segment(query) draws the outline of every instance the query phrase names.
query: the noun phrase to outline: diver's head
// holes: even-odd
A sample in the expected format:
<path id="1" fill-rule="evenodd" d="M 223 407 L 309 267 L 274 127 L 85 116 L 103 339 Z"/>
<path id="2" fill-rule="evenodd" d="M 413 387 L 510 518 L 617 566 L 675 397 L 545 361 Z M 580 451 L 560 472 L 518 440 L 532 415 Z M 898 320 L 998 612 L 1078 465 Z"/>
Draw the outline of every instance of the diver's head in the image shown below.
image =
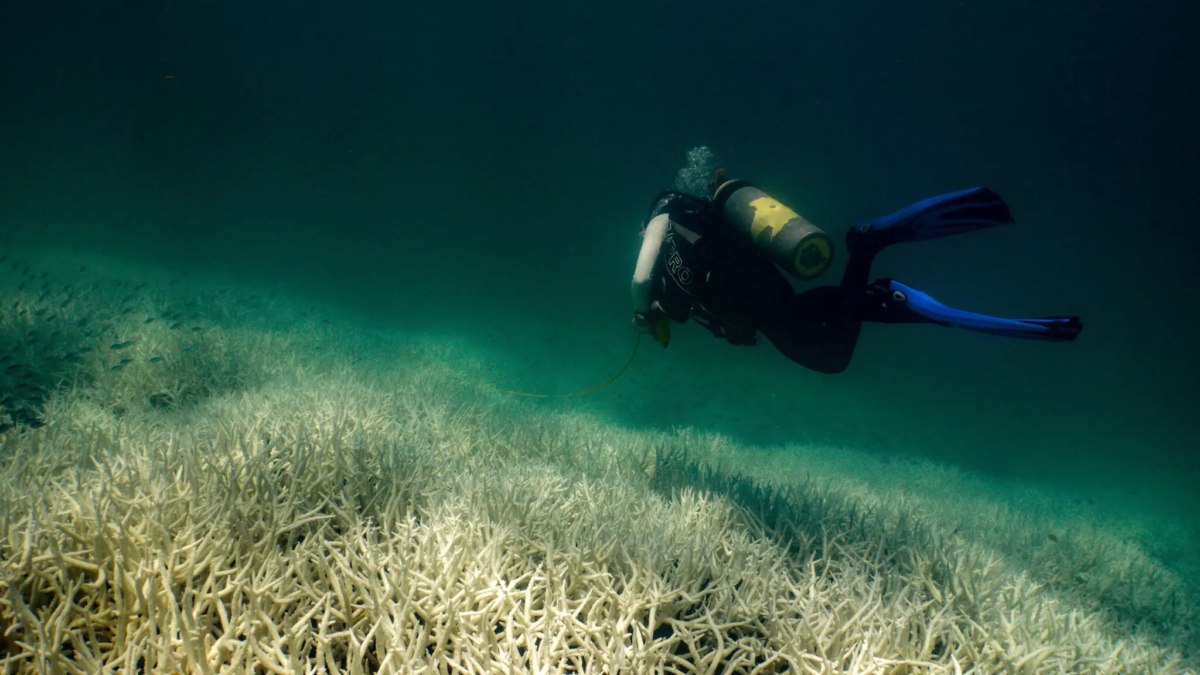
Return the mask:
<path id="1" fill-rule="evenodd" d="M 726 181 L 724 168 L 718 168 L 712 175 L 707 188 L 707 195 L 709 199 L 712 199 L 715 195 L 717 191 Z"/>

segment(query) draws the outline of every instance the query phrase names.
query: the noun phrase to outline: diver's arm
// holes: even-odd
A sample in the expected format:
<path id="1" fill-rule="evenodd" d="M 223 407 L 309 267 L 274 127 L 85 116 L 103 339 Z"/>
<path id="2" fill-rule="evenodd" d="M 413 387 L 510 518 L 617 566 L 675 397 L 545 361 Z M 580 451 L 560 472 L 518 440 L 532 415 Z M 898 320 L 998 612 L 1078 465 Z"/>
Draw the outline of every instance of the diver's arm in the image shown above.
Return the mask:
<path id="1" fill-rule="evenodd" d="M 634 273 L 631 289 L 634 310 L 635 314 L 647 314 L 650 310 L 651 275 L 669 223 L 669 214 L 663 213 L 653 218 L 647 225 Z"/>

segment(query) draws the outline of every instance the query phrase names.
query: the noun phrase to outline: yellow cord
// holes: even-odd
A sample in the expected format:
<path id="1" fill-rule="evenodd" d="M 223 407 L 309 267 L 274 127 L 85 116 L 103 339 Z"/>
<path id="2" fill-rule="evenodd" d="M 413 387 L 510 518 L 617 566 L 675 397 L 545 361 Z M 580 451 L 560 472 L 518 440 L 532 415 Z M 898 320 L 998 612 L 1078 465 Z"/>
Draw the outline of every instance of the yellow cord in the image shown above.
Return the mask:
<path id="1" fill-rule="evenodd" d="M 509 390 L 497 387 L 500 391 L 511 394 L 520 396 L 541 398 L 564 397 L 571 397 L 584 395 L 594 392 L 607 386 L 618 379 L 628 368 L 632 363 L 636 356 L 642 335 L 639 333 L 632 353 L 629 359 L 623 367 L 611 378 L 602 384 L 587 390 L 565 394 L 541 394 L 527 393 Z"/>

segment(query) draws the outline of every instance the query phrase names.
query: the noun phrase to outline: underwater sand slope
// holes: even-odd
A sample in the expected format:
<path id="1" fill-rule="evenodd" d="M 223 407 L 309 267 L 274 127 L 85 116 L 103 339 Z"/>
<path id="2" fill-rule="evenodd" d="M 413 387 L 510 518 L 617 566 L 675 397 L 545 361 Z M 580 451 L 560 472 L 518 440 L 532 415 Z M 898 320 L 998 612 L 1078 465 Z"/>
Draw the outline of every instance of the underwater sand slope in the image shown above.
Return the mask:
<path id="1" fill-rule="evenodd" d="M 895 493 L 868 494 L 856 481 L 817 480 L 777 470 L 773 487 L 742 473 L 735 461 L 749 452 L 723 438 L 686 431 L 644 435 L 610 427 L 582 414 L 558 414 L 503 398 L 480 383 L 488 376 L 463 345 L 351 330 L 285 301 L 162 281 L 120 295 L 93 278 L 86 301 L 55 308 L 49 295 L 24 314 L 12 314 L 13 292 L 1 298 L 3 335 L 45 335 L 54 347 L 20 352 L 43 390 L 6 418 L 0 453 L 0 668 L 12 673 L 1195 673 L 1192 595 L 1166 573 L 1116 581 L 1155 602 L 1115 607 L 1090 597 L 1091 586 L 1064 584 L 1076 570 L 1123 564 L 1094 558 L 1118 550 L 1082 537 L 1052 561 L 1066 573 L 1045 580 L 989 545 L 975 523 L 955 533 L 935 503 Z M 159 318 L 188 304 L 198 330 L 185 337 Z M 90 314 L 104 326 L 94 335 L 53 332 Z M 96 345 L 62 372 L 37 360 Z"/>

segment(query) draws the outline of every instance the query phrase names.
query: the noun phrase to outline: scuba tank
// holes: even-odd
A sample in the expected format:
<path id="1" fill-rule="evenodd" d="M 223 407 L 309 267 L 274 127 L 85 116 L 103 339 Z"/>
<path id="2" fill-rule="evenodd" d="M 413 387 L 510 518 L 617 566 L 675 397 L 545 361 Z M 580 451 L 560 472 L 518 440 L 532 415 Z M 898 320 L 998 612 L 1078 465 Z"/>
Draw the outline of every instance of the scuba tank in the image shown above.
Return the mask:
<path id="1" fill-rule="evenodd" d="M 832 239 L 820 229 L 746 180 L 725 180 L 720 170 L 710 185 L 713 205 L 725 220 L 745 235 L 774 262 L 802 281 L 809 281 L 821 275 L 830 266 L 834 251 Z"/>

